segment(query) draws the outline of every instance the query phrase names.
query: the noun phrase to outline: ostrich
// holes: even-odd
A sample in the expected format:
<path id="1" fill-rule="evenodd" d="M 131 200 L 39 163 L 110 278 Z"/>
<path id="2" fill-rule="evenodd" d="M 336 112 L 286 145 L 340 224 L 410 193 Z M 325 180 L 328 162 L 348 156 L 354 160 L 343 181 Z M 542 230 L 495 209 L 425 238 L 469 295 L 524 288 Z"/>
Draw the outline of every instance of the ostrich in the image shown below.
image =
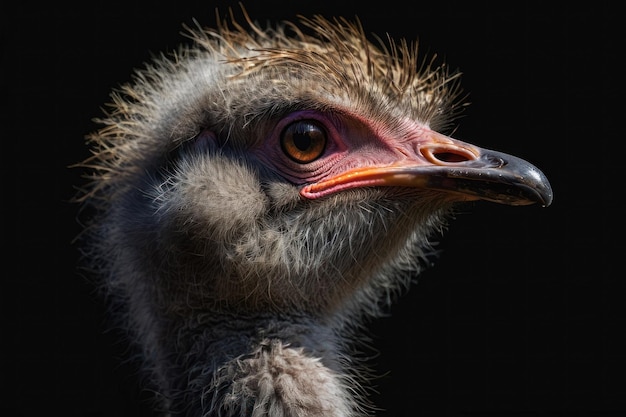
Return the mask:
<path id="1" fill-rule="evenodd" d="M 551 204 L 552 190 L 544 174 L 532 164 L 517 157 L 472 145 L 445 134 L 465 105 L 458 72 L 419 56 L 416 43 L 369 40 L 358 20 L 327 19 L 317 15 L 266 27 L 255 23 L 243 9 L 243 25 L 233 16 L 219 18 L 215 29 L 184 26 L 191 42 L 135 71 L 131 81 L 114 90 L 95 131 L 86 138 L 92 156 L 78 164 L 87 177 L 77 196 L 86 226 L 79 238 L 84 267 L 96 277 L 110 308 L 113 323 L 123 327 L 138 355 L 148 388 L 155 392 L 155 408 L 170 416 L 362 416 L 375 414 L 375 407 L 368 398 L 371 371 L 358 348 L 369 321 L 380 316 L 430 262 L 434 254 L 433 243 L 446 228 L 457 206 L 467 201 L 483 200 L 508 205 Z"/>

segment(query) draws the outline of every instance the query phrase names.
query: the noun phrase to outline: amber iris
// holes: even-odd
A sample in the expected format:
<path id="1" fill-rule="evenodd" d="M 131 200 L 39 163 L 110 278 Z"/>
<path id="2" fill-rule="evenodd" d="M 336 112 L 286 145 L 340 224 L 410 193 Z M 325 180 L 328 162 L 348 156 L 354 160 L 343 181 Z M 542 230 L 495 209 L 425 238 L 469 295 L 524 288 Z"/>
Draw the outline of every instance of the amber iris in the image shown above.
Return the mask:
<path id="1" fill-rule="evenodd" d="M 281 146 L 286 155 L 298 163 L 308 163 L 313 161 L 320 157 L 324 152 L 327 140 L 327 134 L 325 130 L 318 122 L 309 120 L 299 120 L 288 125 L 283 131 L 281 135 Z"/>

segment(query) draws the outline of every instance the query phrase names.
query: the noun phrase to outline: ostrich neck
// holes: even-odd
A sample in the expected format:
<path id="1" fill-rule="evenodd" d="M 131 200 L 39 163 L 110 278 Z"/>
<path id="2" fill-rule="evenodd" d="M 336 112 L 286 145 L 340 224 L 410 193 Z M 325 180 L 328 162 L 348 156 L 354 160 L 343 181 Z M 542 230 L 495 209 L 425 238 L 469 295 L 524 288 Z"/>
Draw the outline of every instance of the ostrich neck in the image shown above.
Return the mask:
<path id="1" fill-rule="evenodd" d="M 176 354 L 176 365 L 169 367 L 167 378 L 171 387 L 172 408 L 174 412 L 184 406 L 187 410 L 180 413 L 185 416 L 216 415 L 230 416 L 241 415 L 262 416 L 281 415 L 298 417 L 303 416 L 354 416 L 355 402 L 347 390 L 346 371 L 341 369 L 341 342 L 330 327 L 308 317 L 295 317 L 271 316 L 244 318 L 227 315 L 213 316 L 209 319 L 195 321 L 193 327 L 188 325 L 185 340 L 178 340 L 179 345 L 186 345 L 184 354 Z"/>

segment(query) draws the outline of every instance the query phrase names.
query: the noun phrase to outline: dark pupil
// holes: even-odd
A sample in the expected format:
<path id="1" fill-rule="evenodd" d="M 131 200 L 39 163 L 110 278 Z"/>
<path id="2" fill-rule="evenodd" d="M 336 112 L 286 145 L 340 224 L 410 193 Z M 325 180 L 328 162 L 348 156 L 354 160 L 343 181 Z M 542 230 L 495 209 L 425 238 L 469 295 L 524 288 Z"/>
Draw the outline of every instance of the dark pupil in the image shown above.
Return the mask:
<path id="1" fill-rule="evenodd" d="M 298 125 L 293 133 L 293 143 L 299 150 L 304 151 L 310 149 L 312 142 L 312 137 L 315 133 L 315 126 L 308 124 L 302 123 Z"/>

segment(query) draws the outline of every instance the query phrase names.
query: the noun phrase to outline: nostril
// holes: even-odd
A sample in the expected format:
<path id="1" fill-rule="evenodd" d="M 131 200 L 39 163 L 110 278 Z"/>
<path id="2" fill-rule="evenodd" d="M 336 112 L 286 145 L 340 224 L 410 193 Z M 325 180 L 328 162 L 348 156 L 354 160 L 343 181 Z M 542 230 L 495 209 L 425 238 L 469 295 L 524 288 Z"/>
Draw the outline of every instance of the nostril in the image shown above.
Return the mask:
<path id="1" fill-rule="evenodd" d="M 463 162 L 468 160 L 467 156 L 452 152 L 446 151 L 442 152 L 432 152 L 432 156 L 438 160 L 448 163 L 452 163 Z"/>
<path id="2" fill-rule="evenodd" d="M 432 163 L 437 164 L 449 164 L 460 163 L 475 160 L 476 156 L 468 150 L 461 148 L 451 147 L 430 148 L 426 147 L 420 149 L 421 154 Z"/>

